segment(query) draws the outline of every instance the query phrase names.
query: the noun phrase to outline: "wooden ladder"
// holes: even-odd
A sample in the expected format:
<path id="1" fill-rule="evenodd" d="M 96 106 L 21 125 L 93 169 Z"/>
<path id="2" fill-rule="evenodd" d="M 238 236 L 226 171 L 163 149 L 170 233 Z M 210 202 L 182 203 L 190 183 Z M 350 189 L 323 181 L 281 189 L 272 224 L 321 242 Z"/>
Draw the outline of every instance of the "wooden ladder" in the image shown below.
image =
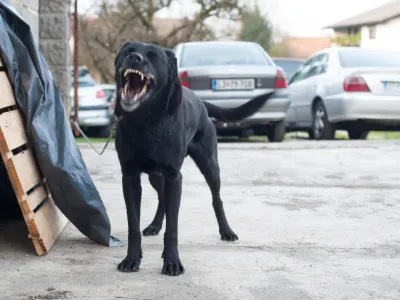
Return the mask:
<path id="1" fill-rule="evenodd" d="M 66 218 L 55 205 L 46 183 L 45 179 L 41 173 L 28 141 L 24 124 L 24 120 L 16 102 L 11 85 L 5 72 L 0 70 L 0 153 L 6 169 L 29 232 L 29 237 L 33 242 L 37 255 L 41 256 L 49 252 L 49 251 L 62 232 L 68 222 Z M 4 65 L 0 58 L 0 67 Z"/>

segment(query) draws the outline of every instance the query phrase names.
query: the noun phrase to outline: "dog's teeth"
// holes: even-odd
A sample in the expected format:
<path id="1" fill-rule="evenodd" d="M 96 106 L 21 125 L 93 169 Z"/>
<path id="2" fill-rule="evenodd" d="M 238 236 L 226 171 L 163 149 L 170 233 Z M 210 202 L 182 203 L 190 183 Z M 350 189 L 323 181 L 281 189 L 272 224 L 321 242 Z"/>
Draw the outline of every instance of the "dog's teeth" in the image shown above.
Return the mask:
<path id="1" fill-rule="evenodd" d="M 140 73 L 141 79 L 143 82 L 144 77 L 143 73 Z"/>

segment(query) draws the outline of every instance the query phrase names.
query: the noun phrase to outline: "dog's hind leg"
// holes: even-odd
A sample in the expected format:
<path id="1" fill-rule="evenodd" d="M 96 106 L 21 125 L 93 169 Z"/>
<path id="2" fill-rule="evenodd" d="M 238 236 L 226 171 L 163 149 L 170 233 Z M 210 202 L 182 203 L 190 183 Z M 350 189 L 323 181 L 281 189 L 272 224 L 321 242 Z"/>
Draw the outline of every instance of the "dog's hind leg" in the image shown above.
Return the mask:
<path id="1" fill-rule="evenodd" d="M 163 193 L 164 195 L 164 178 L 162 174 L 160 173 L 151 173 L 149 176 L 149 180 L 151 185 L 156 191 L 158 195 L 158 205 L 156 213 L 154 218 L 150 225 L 143 230 L 143 235 L 146 236 L 157 235 L 160 231 L 162 227 L 164 218 L 165 211 L 164 204 Z"/>
<path id="2" fill-rule="evenodd" d="M 212 197 L 212 203 L 213 207 L 219 227 L 219 230 L 222 240 L 229 241 L 234 241 L 238 239 L 238 237 L 229 226 L 225 213 L 220 195 L 220 188 L 221 184 L 220 175 L 220 171 L 218 162 L 217 143 L 216 136 L 209 130 L 215 130 L 215 128 L 209 128 L 207 133 L 204 133 L 199 141 L 192 143 L 189 148 L 189 156 L 192 158 L 199 169 L 204 176 L 207 183 L 211 191 Z"/>

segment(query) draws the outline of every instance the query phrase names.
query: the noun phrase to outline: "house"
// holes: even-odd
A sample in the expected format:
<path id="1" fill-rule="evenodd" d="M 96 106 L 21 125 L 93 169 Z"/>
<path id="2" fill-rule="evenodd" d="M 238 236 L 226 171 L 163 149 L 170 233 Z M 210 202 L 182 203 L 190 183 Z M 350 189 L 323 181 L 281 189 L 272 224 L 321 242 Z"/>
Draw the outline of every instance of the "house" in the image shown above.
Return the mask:
<path id="1" fill-rule="evenodd" d="M 350 35 L 359 36 L 359 46 L 365 48 L 371 49 L 390 50 L 400 51 L 400 41 L 397 37 L 400 30 L 400 0 L 396 0 L 383 5 L 350 18 L 341 21 L 326 27 L 334 30 L 336 36 Z"/>

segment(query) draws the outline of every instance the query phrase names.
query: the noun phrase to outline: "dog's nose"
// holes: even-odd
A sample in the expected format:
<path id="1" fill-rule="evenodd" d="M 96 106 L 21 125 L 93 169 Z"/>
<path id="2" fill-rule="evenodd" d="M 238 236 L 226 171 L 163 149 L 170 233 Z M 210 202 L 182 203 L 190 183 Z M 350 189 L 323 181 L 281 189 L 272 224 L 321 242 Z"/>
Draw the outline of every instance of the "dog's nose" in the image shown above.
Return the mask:
<path id="1" fill-rule="evenodd" d="M 143 56 L 139 53 L 135 52 L 130 55 L 132 60 L 133 60 L 138 63 L 142 63 L 143 61 Z"/>

